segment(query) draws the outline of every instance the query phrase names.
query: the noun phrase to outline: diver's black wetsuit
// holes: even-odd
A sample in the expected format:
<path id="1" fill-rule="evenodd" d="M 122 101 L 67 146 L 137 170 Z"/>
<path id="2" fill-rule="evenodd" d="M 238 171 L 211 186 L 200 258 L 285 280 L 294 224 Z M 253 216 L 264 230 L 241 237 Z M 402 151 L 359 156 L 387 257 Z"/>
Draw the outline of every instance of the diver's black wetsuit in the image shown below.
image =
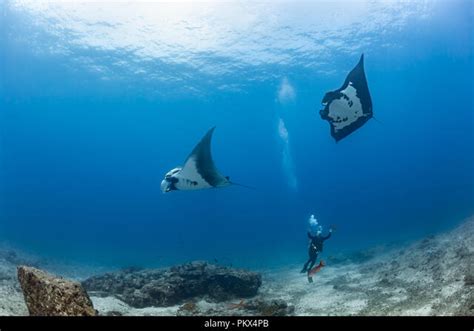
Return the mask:
<path id="1" fill-rule="evenodd" d="M 324 237 L 320 235 L 312 236 L 310 232 L 308 232 L 308 238 L 311 240 L 308 251 L 309 257 L 308 261 L 305 264 L 301 272 L 306 272 L 312 269 L 316 261 L 318 254 L 318 253 L 323 251 L 323 242 L 331 237 L 331 232 L 326 236 Z"/>

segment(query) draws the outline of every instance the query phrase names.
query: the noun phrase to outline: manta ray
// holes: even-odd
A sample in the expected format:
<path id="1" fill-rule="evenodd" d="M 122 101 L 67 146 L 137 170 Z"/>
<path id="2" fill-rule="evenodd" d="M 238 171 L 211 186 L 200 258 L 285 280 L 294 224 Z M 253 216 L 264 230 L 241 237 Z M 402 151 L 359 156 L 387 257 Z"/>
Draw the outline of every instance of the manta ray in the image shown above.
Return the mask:
<path id="1" fill-rule="evenodd" d="M 246 186 L 231 182 L 229 177 L 220 174 L 215 165 L 212 158 L 210 144 L 215 127 L 212 127 L 194 148 L 186 160 L 183 167 L 177 167 L 169 171 L 165 176 L 161 183 L 161 191 L 165 193 L 176 190 L 197 190 L 211 188 L 218 188 L 233 185 Z"/>
<path id="2" fill-rule="evenodd" d="M 362 54 L 358 63 L 347 76 L 342 87 L 334 91 L 326 93 L 322 101 L 324 109 L 320 110 L 320 115 L 323 120 L 327 120 L 330 124 L 332 137 L 338 142 L 365 124 L 369 119 L 373 117 L 372 104 L 371 98 L 364 70 L 364 55 Z"/>

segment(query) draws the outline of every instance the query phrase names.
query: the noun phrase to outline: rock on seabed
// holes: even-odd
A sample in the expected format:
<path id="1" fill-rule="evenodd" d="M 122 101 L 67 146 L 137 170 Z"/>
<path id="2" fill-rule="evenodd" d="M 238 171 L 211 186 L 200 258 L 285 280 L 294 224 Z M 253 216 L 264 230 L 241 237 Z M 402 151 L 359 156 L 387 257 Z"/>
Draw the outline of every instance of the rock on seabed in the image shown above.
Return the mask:
<path id="1" fill-rule="evenodd" d="M 36 268 L 23 266 L 17 267 L 17 274 L 28 310 L 30 315 L 35 316 L 93 316 L 97 315 L 97 311 L 93 307 L 92 302 L 80 283 L 64 279 L 64 278 L 54 276 Z"/>
<path id="2" fill-rule="evenodd" d="M 165 269 L 137 270 L 125 270 L 92 277 L 83 282 L 84 287 L 89 291 L 100 292 L 115 296 L 135 308 L 140 308 L 154 306 L 170 306 L 182 303 L 189 299 L 203 297 L 215 302 L 220 302 L 237 298 L 247 298 L 255 296 L 262 283 L 261 275 L 254 272 L 215 265 L 200 261 L 194 262 Z"/>

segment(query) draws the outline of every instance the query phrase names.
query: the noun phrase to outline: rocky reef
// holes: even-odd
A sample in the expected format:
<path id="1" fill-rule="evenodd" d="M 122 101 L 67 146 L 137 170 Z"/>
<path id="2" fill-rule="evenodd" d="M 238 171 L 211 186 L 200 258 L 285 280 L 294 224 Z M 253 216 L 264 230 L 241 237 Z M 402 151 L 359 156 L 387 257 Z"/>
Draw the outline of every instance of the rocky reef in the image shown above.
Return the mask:
<path id="1" fill-rule="evenodd" d="M 30 315 L 35 316 L 93 316 L 97 315 L 97 311 L 93 307 L 92 302 L 87 294 L 79 283 L 54 276 L 43 271 L 32 267 L 20 266 L 18 269 L 18 279 L 21 286 L 27 307 Z"/>
<path id="2" fill-rule="evenodd" d="M 144 270 L 128 269 L 89 278 L 82 282 L 85 289 L 96 295 L 106 294 L 115 296 L 132 307 L 139 308 L 154 306 L 171 306 L 185 302 L 190 299 L 203 298 L 212 302 L 220 302 L 235 299 L 254 297 L 262 283 L 261 275 L 254 272 L 210 264 L 202 261 L 197 261 L 190 263 L 172 267 L 168 269 L 158 269 Z"/>

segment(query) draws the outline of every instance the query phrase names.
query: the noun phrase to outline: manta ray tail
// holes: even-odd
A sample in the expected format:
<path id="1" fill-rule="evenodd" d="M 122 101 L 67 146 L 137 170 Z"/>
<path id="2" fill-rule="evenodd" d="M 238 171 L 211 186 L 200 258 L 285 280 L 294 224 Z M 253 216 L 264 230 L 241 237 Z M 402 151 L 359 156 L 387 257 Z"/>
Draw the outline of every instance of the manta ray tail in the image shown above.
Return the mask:
<path id="1" fill-rule="evenodd" d="M 254 187 L 242 184 L 233 182 L 234 181 L 231 181 L 229 176 L 227 176 L 225 177 L 227 181 L 229 184 L 242 187 L 254 190 L 256 190 L 256 188 Z"/>
<path id="2" fill-rule="evenodd" d="M 234 185 L 242 187 L 253 190 L 256 190 L 256 188 L 254 187 L 242 184 L 233 182 L 230 182 L 231 185 Z"/>
<path id="3" fill-rule="evenodd" d="M 372 116 L 372 120 L 373 119 L 380 124 L 383 124 L 383 122 L 382 122 L 377 118 L 374 116 Z"/>

